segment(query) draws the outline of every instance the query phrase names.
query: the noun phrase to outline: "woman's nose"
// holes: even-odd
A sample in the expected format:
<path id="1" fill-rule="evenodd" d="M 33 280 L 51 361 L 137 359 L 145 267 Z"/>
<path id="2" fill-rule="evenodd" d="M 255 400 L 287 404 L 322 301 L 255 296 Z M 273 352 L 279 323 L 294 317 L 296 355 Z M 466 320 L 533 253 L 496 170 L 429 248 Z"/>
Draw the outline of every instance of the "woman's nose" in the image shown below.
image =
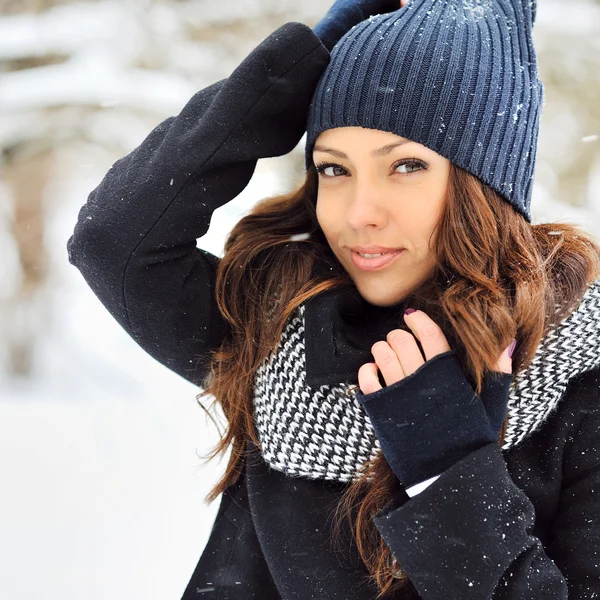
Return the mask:
<path id="1" fill-rule="evenodd" d="M 349 225 L 354 229 L 359 229 L 371 226 L 379 228 L 384 226 L 388 218 L 382 199 L 381 194 L 376 186 L 361 184 L 356 186 L 354 190 L 346 211 L 346 219 Z"/>

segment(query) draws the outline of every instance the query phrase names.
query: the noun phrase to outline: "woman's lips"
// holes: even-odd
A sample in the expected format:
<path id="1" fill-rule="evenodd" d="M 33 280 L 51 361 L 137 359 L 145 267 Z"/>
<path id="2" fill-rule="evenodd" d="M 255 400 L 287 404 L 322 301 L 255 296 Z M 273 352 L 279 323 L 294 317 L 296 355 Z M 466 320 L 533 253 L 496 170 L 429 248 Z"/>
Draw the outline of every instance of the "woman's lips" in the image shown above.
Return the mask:
<path id="1" fill-rule="evenodd" d="M 354 265 L 358 268 L 365 271 L 372 271 L 381 269 L 385 267 L 395 260 L 405 252 L 405 248 L 399 251 L 391 251 L 386 253 L 379 257 L 369 258 L 364 258 L 357 252 L 351 250 L 351 255 Z"/>

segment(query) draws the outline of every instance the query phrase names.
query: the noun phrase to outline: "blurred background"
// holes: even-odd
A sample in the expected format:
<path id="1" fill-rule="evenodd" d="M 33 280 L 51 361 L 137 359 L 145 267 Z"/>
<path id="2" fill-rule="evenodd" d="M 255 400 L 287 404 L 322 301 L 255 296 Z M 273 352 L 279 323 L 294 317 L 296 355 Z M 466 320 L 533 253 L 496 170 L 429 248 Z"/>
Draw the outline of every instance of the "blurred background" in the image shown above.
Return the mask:
<path id="1" fill-rule="evenodd" d="M 286 21 L 301 21 L 312 27 L 332 4 L 331 0 L 116 0 L 94 1 L 48 0 L 0 0 L 0 598 L 10 600 L 126 600 L 179 600 L 207 540 L 219 500 L 208 506 L 203 501 L 224 465 L 216 461 L 204 467 L 201 459 L 218 439 L 215 430 L 195 401 L 198 389 L 148 356 L 123 332 L 86 285 L 78 270 L 68 263 L 66 243 L 75 225 L 78 211 L 114 161 L 138 145 L 156 124 L 179 111 L 196 91 L 228 75 L 259 42 Z M 556 221 L 575 223 L 600 236 L 600 0 L 539 0 L 535 40 L 547 100 L 542 116 L 532 210 L 534 223 Z M 238 198 L 216 211 L 208 233 L 197 244 L 222 257 L 225 235 L 258 199 L 293 188 L 303 176 L 303 142 L 288 156 L 260 161 L 251 183 Z"/>

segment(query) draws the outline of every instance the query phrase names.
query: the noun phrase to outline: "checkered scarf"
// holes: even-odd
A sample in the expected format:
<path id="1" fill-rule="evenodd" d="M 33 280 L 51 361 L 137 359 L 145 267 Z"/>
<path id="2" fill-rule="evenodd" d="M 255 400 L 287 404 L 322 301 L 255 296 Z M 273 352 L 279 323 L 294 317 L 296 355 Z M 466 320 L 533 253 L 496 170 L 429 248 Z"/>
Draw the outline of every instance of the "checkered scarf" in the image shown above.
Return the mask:
<path id="1" fill-rule="evenodd" d="M 304 308 L 302 304 L 287 322 L 274 355 L 265 359 L 256 372 L 254 383 L 254 416 L 264 459 L 274 469 L 291 476 L 347 482 L 358 478 L 363 471 L 366 462 L 380 453 L 380 447 L 369 419 L 356 398 L 357 385 L 346 383 L 311 388 L 306 383 L 304 328 Z M 578 307 L 542 339 L 531 364 L 516 375 L 511 385 L 508 402 L 508 428 L 502 451 L 514 447 L 540 428 L 557 407 L 570 379 L 600 365 L 600 279 L 588 287 Z"/>

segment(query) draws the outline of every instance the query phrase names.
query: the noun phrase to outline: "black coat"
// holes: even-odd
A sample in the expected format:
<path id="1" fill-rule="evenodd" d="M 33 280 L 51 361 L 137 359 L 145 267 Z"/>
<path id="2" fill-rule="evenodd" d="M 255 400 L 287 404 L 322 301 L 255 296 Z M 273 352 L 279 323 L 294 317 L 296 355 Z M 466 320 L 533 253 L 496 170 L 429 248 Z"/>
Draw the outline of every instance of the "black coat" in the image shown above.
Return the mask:
<path id="1" fill-rule="evenodd" d="M 330 56 L 308 26 L 289 22 L 263 41 L 228 78 L 196 93 L 179 114 L 158 125 L 140 146 L 114 164 L 82 208 L 68 246 L 69 258 L 107 309 L 142 348 L 173 371 L 199 385 L 205 373 L 205 357 L 220 344 L 226 330 L 213 296 L 218 258 L 196 247 L 196 240 L 207 232 L 212 212 L 239 194 L 251 178 L 258 158 L 285 154 L 293 149 L 303 135 L 311 94 Z M 414 590 L 397 597 L 421 597 L 427 600 L 466 599 L 582 599 L 600 597 L 600 407 L 600 371 L 596 369 L 572 379 L 558 408 L 541 429 L 519 445 L 503 453 L 497 444 L 486 445 L 444 471 L 438 480 L 412 499 L 403 492 L 375 522 L 398 562 L 409 575 Z M 336 553 L 330 545 L 330 516 L 346 484 L 289 477 L 269 468 L 253 447 L 241 478 L 223 494 L 212 534 L 182 598 L 232 599 L 319 599 L 374 600 L 376 593 L 348 533 L 346 551 Z M 344 370 L 371 359 L 345 345 L 343 331 L 335 342 L 327 328 L 315 328 L 306 344 L 308 376 L 339 380 Z"/>

